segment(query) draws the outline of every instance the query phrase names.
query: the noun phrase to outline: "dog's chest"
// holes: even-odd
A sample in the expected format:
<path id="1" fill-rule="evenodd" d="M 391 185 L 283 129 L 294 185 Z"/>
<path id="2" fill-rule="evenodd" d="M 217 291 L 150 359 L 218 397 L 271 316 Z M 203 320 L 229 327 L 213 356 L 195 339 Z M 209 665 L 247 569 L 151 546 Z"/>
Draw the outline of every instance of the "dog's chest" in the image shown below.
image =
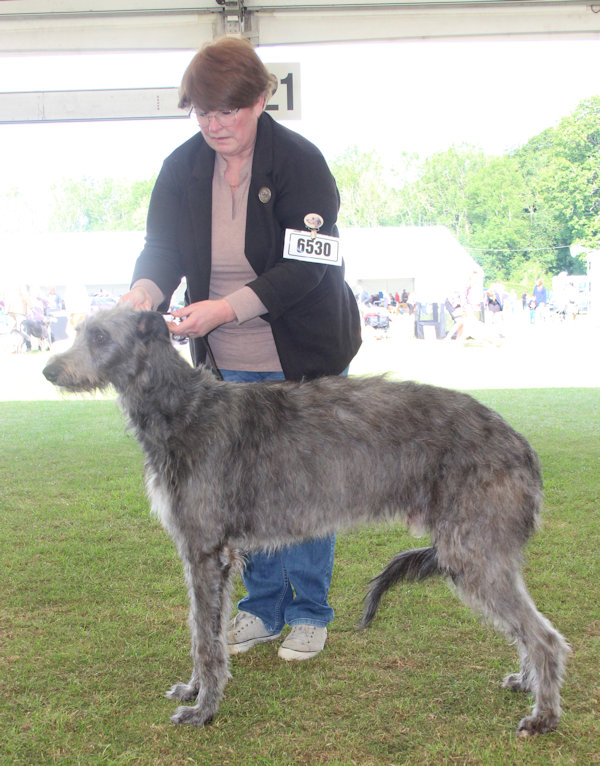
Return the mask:
<path id="1" fill-rule="evenodd" d="M 152 512 L 156 514 L 163 526 L 170 531 L 171 527 L 172 511 L 172 497 L 156 472 L 151 469 L 147 469 L 146 474 L 146 489 Z"/>

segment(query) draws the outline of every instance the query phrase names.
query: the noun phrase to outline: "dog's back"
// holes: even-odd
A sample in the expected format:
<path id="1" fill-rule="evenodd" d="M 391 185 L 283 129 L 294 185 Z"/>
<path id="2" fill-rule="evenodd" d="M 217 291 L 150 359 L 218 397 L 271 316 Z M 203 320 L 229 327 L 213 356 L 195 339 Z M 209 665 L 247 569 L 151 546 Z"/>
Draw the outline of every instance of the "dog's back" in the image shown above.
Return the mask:
<path id="1" fill-rule="evenodd" d="M 314 533 L 325 534 L 335 528 L 371 519 L 400 518 L 413 528 L 430 531 L 437 540 L 449 522 L 471 526 L 474 516 L 482 529 L 488 524 L 496 530 L 499 517 L 510 532 L 511 546 L 521 548 L 535 527 L 540 508 L 542 492 L 539 462 L 528 442 L 495 413 L 465 394 L 408 382 L 397 383 L 381 378 L 326 378 L 304 383 L 220 384 L 206 371 L 197 371 L 197 397 L 187 401 L 180 417 L 187 447 L 186 470 L 198 476 L 211 477 L 211 487 L 230 487 L 225 496 L 213 501 L 222 503 L 232 529 L 244 529 L 244 539 L 235 541 L 244 547 L 258 546 L 287 507 L 298 511 L 287 513 L 290 536 Z M 153 438 L 155 454 L 162 451 Z M 280 492 L 281 481 L 285 481 L 285 493 Z M 248 507 L 256 509 L 249 519 Z"/>

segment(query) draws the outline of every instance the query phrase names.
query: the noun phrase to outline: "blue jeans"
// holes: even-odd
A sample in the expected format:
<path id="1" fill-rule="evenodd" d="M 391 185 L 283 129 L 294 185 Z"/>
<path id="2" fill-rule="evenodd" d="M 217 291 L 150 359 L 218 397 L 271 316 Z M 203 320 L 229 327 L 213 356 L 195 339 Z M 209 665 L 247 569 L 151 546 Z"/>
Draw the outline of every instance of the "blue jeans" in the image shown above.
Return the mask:
<path id="1" fill-rule="evenodd" d="M 270 632 L 280 632 L 285 624 L 291 625 L 306 624 L 324 627 L 333 619 L 334 613 L 327 599 L 333 571 L 335 536 L 331 536 L 287 546 L 273 553 L 254 553 L 249 555 L 242 579 L 249 594 L 238 602 L 238 609 L 248 612 L 260 618 Z M 267 380 L 285 380 L 283 372 L 251 372 L 220 369 L 223 379 L 230 382 L 253 382 Z"/>

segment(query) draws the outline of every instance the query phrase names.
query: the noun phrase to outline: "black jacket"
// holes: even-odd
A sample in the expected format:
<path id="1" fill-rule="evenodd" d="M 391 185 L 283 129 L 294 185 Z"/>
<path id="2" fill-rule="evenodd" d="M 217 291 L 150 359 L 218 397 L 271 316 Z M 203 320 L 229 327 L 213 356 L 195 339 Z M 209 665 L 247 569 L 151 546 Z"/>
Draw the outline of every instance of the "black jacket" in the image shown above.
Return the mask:
<path id="1" fill-rule="evenodd" d="M 249 284 L 269 311 L 262 318 L 270 323 L 285 378 L 296 380 L 340 373 L 346 368 L 360 346 L 360 321 L 355 299 L 344 279 L 344 268 L 282 259 L 285 228 L 306 230 L 303 220 L 307 213 L 318 213 L 325 221 L 319 233 L 337 235 L 336 221 L 340 198 L 335 182 L 322 155 L 315 146 L 299 135 L 277 123 L 265 112 L 259 119 L 247 208 L 245 253 L 258 277 Z M 153 190 L 148 214 L 146 244 L 135 266 L 133 280 L 148 278 L 154 281 L 169 298 L 185 275 L 187 282 L 186 302 L 191 303 L 208 298 L 211 264 L 212 181 L 215 155 L 199 132 L 172 153 L 164 163 Z M 203 344 L 196 339 L 191 346 L 195 363 L 201 363 L 205 356 Z"/>

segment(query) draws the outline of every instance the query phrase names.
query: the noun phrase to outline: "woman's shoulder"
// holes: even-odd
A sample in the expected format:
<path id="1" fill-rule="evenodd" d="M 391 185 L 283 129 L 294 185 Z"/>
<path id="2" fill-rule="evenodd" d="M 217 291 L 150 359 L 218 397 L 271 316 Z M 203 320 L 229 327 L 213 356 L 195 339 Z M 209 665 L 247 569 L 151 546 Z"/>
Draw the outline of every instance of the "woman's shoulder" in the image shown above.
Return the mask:
<path id="1" fill-rule="evenodd" d="M 280 157 L 282 160 L 296 157 L 303 160 L 309 160 L 324 162 L 324 158 L 322 153 L 316 145 L 300 134 L 276 121 L 266 113 L 261 116 L 261 129 L 266 135 L 267 140 L 271 140 L 273 147 L 273 154 L 275 158 Z"/>
<path id="2" fill-rule="evenodd" d="M 197 162 L 202 160 L 204 153 L 207 159 L 214 152 L 209 148 L 200 132 L 198 132 L 178 147 L 168 155 L 164 161 L 163 166 L 168 168 L 177 173 L 191 174 Z"/>

